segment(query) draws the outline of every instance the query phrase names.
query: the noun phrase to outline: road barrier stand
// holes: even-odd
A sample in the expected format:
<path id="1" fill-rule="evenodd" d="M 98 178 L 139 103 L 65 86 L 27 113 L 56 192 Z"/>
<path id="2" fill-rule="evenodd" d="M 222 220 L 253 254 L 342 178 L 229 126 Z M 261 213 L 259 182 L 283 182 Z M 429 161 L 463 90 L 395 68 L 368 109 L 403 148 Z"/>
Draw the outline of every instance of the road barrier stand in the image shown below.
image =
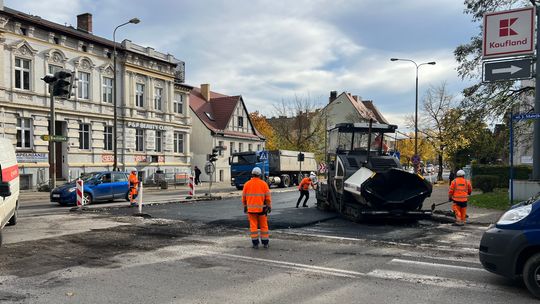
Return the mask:
<path id="1" fill-rule="evenodd" d="M 190 198 L 195 198 L 196 196 L 195 194 L 196 192 L 194 180 L 194 178 L 191 174 L 189 177 L 189 189 L 190 187 L 189 194 Z"/>
<path id="2" fill-rule="evenodd" d="M 142 214 L 143 194 L 143 182 L 140 182 L 139 188 L 139 192 L 138 199 L 137 201 L 139 214 Z"/>
<path id="3" fill-rule="evenodd" d="M 85 203 L 83 199 L 84 187 L 84 182 L 82 179 L 78 178 L 76 181 L 76 193 L 77 207 L 80 209 L 82 209 Z"/>

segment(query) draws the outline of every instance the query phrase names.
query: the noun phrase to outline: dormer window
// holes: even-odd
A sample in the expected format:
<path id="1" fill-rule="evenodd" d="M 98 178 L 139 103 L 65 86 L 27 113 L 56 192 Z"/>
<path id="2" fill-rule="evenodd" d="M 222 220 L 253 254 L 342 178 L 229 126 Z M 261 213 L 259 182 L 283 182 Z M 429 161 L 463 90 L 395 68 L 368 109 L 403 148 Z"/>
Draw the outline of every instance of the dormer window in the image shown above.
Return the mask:
<path id="1" fill-rule="evenodd" d="M 28 30 L 27 32 L 27 28 L 21 27 L 20 28 L 21 34 L 25 36 L 27 36 Z"/>
<path id="2" fill-rule="evenodd" d="M 212 121 L 214 121 L 214 119 L 211 113 L 207 112 L 204 112 L 207 117 Z"/>
<path id="3" fill-rule="evenodd" d="M 87 52 L 87 46 L 86 45 L 82 45 L 81 49 L 82 49 L 83 52 Z"/>

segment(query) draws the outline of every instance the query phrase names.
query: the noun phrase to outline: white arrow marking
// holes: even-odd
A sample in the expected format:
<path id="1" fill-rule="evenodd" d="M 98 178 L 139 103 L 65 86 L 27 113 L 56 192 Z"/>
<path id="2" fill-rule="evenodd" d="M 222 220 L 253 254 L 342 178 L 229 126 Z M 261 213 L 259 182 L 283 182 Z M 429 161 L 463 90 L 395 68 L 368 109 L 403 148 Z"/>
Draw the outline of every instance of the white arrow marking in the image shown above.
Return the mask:
<path id="1" fill-rule="evenodd" d="M 517 66 L 511 65 L 511 66 L 507 68 L 493 69 L 492 74 L 510 73 L 511 75 L 521 70 L 522 70 L 522 68 Z"/>

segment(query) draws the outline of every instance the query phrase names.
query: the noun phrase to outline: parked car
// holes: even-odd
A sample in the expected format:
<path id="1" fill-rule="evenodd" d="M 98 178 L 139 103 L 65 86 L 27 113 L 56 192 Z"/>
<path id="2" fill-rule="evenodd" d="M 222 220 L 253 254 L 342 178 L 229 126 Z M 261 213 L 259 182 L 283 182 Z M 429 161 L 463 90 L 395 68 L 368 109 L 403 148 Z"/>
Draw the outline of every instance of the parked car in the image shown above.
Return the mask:
<path id="1" fill-rule="evenodd" d="M 2 243 L 2 230 L 5 225 L 15 225 L 17 222 L 17 218 L 19 203 L 19 173 L 15 150 L 11 141 L 7 139 L 0 138 L 0 159 L 0 247 Z"/>
<path id="2" fill-rule="evenodd" d="M 128 195 L 129 189 L 127 172 L 109 171 L 105 171 L 101 172 L 96 172 L 82 177 L 84 182 L 83 199 L 85 204 L 90 204 L 99 201 L 109 201 L 117 199 L 124 199 L 129 201 Z M 51 202 L 56 202 L 62 205 L 76 204 L 76 186 L 75 182 L 71 182 L 56 188 L 51 191 L 50 198 Z"/>
<path id="3" fill-rule="evenodd" d="M 535 297 L 540 298 L 540 193 L 534 197 L 528 200 L 512 206 L 506 213 L 504 213 L 496 224 L 485 232 L 481 240 L 479 251 L 479 259 L 485 269 L 491 272 L 513 279 L 522 279 L 529 290 Z"/>
<path id="4" fill-rule="evenodd" d="M 434 173 L 435 169 L 435 168 L 432 164 L 428 164 L 430 165 L 427 165 L 426 169 L 426 173 L 430 174 Z"/>

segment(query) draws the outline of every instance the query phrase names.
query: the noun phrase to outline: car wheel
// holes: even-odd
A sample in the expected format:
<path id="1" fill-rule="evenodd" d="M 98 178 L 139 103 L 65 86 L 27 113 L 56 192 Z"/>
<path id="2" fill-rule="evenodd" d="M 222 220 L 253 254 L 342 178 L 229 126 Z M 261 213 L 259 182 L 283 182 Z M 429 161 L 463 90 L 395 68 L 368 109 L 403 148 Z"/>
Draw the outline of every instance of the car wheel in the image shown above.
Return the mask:
<path id="1" fill-rule="evenodd" d="M 83 195 L 83 205 L 88 205 L 92 204 L 92 197 L 89 193 L 85 192 Z"/>
<path id="2" fill-rule="evenodd" d="M 2 245 L 2 229 L 0 229 L 0 248 Z"/>
<path id="3" fill-rule="evenodd" d="M 13 215 L 8 222 L 7 225 L 12 226 L 17 224 L 18 214 L 18 208 L 19 204 L 17 201 L 16 205 L 15 210 Z"/>
<path id="4" fill-rule="evenodd" d="M 524 266 L 523 274 L 523 278 L 524 282 L 528 289 L 535 297 L 540 298 L 540 253 L 537 253 L 528 259 Z"/>

